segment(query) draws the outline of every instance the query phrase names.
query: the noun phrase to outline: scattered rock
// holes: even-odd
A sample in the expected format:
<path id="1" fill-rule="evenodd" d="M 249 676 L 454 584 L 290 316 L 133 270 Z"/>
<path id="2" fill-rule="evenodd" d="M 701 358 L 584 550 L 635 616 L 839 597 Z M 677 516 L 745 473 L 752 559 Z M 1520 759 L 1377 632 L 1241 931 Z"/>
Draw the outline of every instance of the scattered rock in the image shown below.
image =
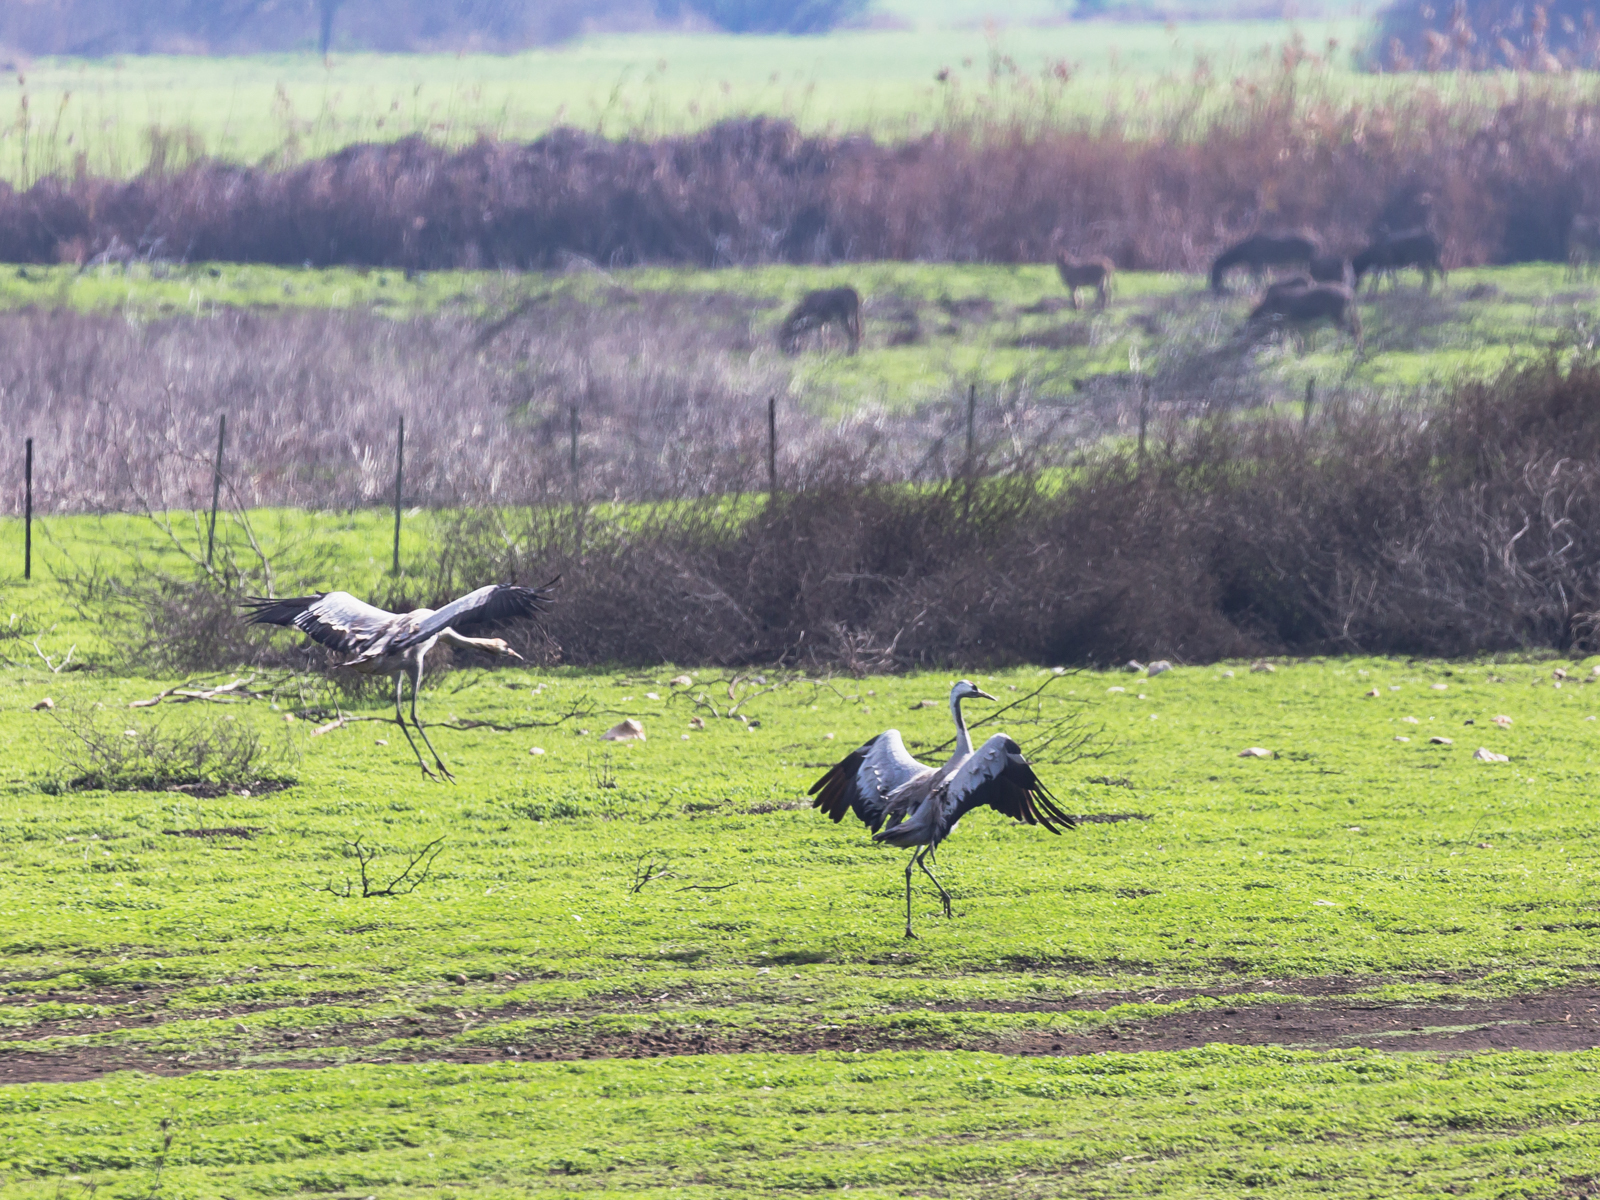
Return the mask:
<path id="1" fill-rule="evenodd" d="M 1167 660 L 1159 660 L 1148 665 L 1147 670 L 1148 676 L 1153 677 L 1171 670 L 1173 665 Z"/>
<path id="2" fill-rule="evenodd" d="M 458 973 L 453 976 L 453 982 L 459 985 L 465 985 L 469 982 L 466 974 Z"/>
<path id="3" fill-rule="evenodd" d="M 1145 666 L 1136 660 L 1130 659 L 1125 665 L 1124 670 L 1132 673 L 1136 673 L 1145 670 Z"/>
<path id="4" fill-rule="evenodd" d="M 679 736 L 681 739 L 686 741 L 691 740 L 691 736 L 686 733 Z"/>
<path id="5" fill-rule="evenodd" d="M 705 720 L 701 717 L 697 716 L 690 719 L 689 724 L 690 728 L 698 730 L 704 730 L 706 726 Z"/>
<path id="6" fill-rule="evenodd" d="M 602 740 L 619 741 L 646 740 L 646 735 L 642 723 L 635 719 L 629 718 L 608 729 L 602 736 Z"/>
<path id="7" fill-rule="evenodd" d="M 1270 673 L 1275 672 L 1276 668 L 1274 664 L 1263 660 L 1252 664 L 1251 672 Z"/>
<path id="8" fill-rule="evenodd" d="M 688 674 L 681 674 L 668 680 L 669 686 L 685 688 L 693 686 L 693 680 Z"/>
<path id="9" fill-rule="evenodd" d="M 1223 678 L 1235 678 L 1235 673 L 1231 670 L 1226 670 L 1221 673 Z"/>
<path id="10" fill-rule="evenodd" d="M 374 740 L 376 745 L 381 746 L 386 746 L 389 744 L 387 739 L 378 738 Z"/>
<path id="11" fill-rule="evenodd" d="M 1429 739 L 1429 744 L 1447 746 L 1453 745 L 1452 739 L 1441 736 L 1434 736 Z"/>
<path id="12" fill-rule="evenodd" d="M 1489 850 L 1493 848 L 1491 843 L 1481 842 L 1476 844 L 1476 848 Z"/>
<path id="13" fill-rule="evenodd" d="M 922 709 L 936 708 L 939 706 L 938 702 L 933 700 L 924 699 L 913 703 L 910 707 L 910 711 L 916 711 Z"/>
<path id="14" fill-rule="evenodd" d="M 1370 698 L 1379 697 L 1381 694 L 1380 689 L 1374 688 L 1365 693 L 1365 696 Z"/>
<path id="15" fill-rule="evenodd" d="M 1504 728 L 1512 727 L 1513 721 L 1509 716 L 1503 715 L 1497 715 L 1492 720 L 1494 725 Z"/>
<path id="16" fill-rule="evenodd" d="M 536 746 L 529 749 L 529 754 L 536 757 L 545 755 L 545 750 L 541 747 Z"/>
<path id="17" fill-rule="evenodd" d="M 1600 664 L 1598 664 L 1592 668 L 1589 678 L 1590 682 L 1600 680 Z"/>
<path id="18" fill-rule="evenodd" d="M 646 692 L 646 698 L 650 700 L 660 700 L 659 694 L 652 692 Z"/>
<path id="19" fill-rule="evenodd" d="M 1273 752 L 1267 749 L 1259 747 L 1251 747 L 1239 752 L 1239 757 L 1266 759 L 1274 757 Z"/>
<path id="20" fill-rule="evenodd" d="M 1508 762 L 1509 759 L 1507 755 L 1496 753 L 1480 746 L 1474 753 L 1473 758 L 1478 761 L 1489 762 Z"/>
<path id="21" fill-rule="evenodd" d="M 835 734 L 831 732 L 824 734 L 824 740 L 834 740 Z"/>
<path id="22" fill-rule="evenodd" d="M 1475 726 L 1475 719 L 1468 719 L 1463 722 L 1463 726 Z"/>
<path id="23" fill-rule="evenodd" d="M 1125 688 L 1118 686 L 1107 687 L 1107 693 L 1125 693 Z"/>
<path id="24" fill-rule="evenodd" d="M 1566 670 L 1562 668 L 1557 668 L 1552 671 L 1552 677 L 1557 680 L 1563 680 L 1569 677 Z"/>
<path id="25" fill-rule="evenodd" d="M 1448 685 L 1443 683 L 1437 683 L 1431 686 L 1432 690 L 1441 691 L 1448 690 Z"/>
<path id="26" fill-rule="evenodd" d="M 248 1032 L 248 1028 L 244 1023 L 235 1021 L 234 1027 L 237 1032 L 243 1033 Z"/>
<path id="27" fill-rule="evenodd" d="M 1412 740 L 1409 737 L 1396 735 L 1394 739 L 1397 742 L 1404 743 L 1408 743 Z"/>
<path id="28" fill-rule="evenodd" d="M 1406 716 L 1399 719 L 1405 723 L 1416 724 L 1420 723 L 1418 718 L 1411 716 Z"/>
<path id="29" fill-rule="evenodd" d="M 55 706 L 53 699 L 49 697 L 45 697 L 31 706 L 33 711 L 49 710 L 53 710 Z"/>

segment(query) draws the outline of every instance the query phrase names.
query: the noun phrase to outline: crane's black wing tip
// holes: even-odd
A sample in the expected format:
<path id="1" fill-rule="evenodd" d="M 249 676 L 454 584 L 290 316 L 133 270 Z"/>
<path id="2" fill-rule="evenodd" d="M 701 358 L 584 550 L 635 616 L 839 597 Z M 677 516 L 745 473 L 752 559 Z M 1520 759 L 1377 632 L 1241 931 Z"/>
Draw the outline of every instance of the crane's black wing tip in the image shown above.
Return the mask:
<path id="1" fill-rule="evenodd" d="M 247 623 L 257 624 L 290 625 L 313 604 L 324 597 L 327 593 L 318 593 L 310 596 L 294 597 L 271 597 L 247 596 L 238 603 L 240 607 L 248 611 Z"/>

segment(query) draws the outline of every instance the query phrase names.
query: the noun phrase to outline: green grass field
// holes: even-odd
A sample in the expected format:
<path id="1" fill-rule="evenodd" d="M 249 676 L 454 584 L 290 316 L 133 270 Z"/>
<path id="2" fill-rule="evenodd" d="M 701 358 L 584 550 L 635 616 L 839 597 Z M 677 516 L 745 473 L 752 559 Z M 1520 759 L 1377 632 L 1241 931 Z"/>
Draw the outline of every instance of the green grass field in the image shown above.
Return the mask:
<path id="1" fill-rule="evenodd" d="M 248 162 L 321 156 L 353 142 L 418 135 L 459 145 L 483 134 L 526 141 L 561 123 L 610 135 L 679 133 L 730 117 L 764 114 L 786 117 L 813 131 L 867 129 L 891 138 L 926 130 L 944 116 L 966 112 L 979 97 L 1024 112 L 1034 111 L 1041 93 L 1033 86 L 1057 61 L 1071 65 L 1080 80 L 1055 99 L 1068 113 L 1104 114 L 1107 96 L 1116 96 L 1135 123 L 1158 116 L 1165 94 L 1179 95 L 1201 57 L 1222 77 L 1266 68 L 1293 33 L 1315 52 L 1338 42 L 1332 76 L 1338 87 L 1380 93 L 1391 85 L 1350 71 L 1347 56 L 1365 34 L 1365 22 L 1346 18 L 1297 22 L 1073 23 L 999 29 L 991 41 L 983 26 L 838 31 L 825 37 L 637 34 L 605 36 L 512 56 L 337 54 L 326 64 L 312 54 L 230 59 L 134 57 L 106 61 L 44 60 L 24 66 L 0 127 L 0 177 L 15 182 L 83 166 L 119 176 L 141 171 L 151 159 L 150 129 L 166 130 L 168 163 L 195 151 Z M 949 85 L 933 78 L 943 68 L 953 72 Z"/>
<path id="2" fill-rule="evenodd" d="M 163 538 L 133 517 L 47 519 L 34 583 L 21 582 L 18 523 L 0 523 L 0 603 L 9 622 L 0 706 L 0 943 L 6 955 L 0 987 L 0 1172 L 6 1196 L 473 1195 L 803 1195 L 848 1185 L 872 1195 L 1579 1195 L 1600 1173 L 1595 887 L 1599 696 L 1587 662 L 1339 660 L 1185 667 L 1160 676 L 1019 670 L 980 676 L 1003 702 L 1047 690 L 997 723 L 1027 743 L 1063 714 L 1096 731 L 1091 757 L 1040 767 L 1069 812 L 1103 817 L 1057 837 L 980 812 L 967 819 L 939 856 L 957 915 L 947 922 L 926 887 L 914 897 L 919 940 L 903 939 L 903 856 L 809 810 L 804 788 L 846 750 L 890 724 L 928 758 L 948 735 L 947 675 L 820 679 L 689 667 L 620 672 L 458 670 L 425 689 L 423 713 L 459 784 L 424 781 L 375 693 L 337 695 L 315 680 L 285 683 L 270 701 L 128 708 L 178 681 L 107 671 L 120 638 L 94 608 L 78 611 L 51 574 L 159 555 Z M 71 763 L 78 734 L 229 727 L 258 729 L 283 789 L 250 794 L 74 790 Z M 382 514 L 256 514 L 267 545 L 319 545 L 328 584 L 376 587 L 388 542 Z M 357 871 L 348 842 L 379 848 L 378 881 L 442 836 L 432 875 L 412 894 L 366 899 L 338 894 Z M 625 715 L 645 724 L 648 741 L 608 745 L 598 734 Z M 406 524 L 412 561 L 431 540 L 428 514 Z M 319 734 L 336 704 L 350 721 Z"/>

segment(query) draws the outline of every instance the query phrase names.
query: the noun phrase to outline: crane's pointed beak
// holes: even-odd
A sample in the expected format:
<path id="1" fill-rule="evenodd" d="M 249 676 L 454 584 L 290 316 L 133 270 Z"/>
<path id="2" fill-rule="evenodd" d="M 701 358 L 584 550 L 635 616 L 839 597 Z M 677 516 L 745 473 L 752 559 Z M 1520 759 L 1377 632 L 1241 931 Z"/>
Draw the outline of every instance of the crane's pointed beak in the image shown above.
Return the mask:
<path id="1" fill-rule="evenodd" d="M 992 701 L 997 701 L 997 698 L 990 694 L 979 689 L 975 689 L 975 693 L 976 697 Z"/>
<path id="2" fill-rule="evenodd" d="M 505 646 L 505 653 L 506 655 L 520 661 L 525 661 L 522 656 L 509 646 Z"/>

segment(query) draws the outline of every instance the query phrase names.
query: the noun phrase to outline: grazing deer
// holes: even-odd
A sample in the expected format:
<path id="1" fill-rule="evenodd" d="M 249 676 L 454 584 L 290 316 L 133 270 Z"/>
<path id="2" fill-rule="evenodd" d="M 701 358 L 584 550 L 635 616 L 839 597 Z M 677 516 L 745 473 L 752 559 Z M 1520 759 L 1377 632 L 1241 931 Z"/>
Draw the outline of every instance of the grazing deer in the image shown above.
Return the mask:
<path id="1" fill-rule="evenodd" d="M 1386 274 L 1397 283 L 1399 270 L 1415 266 L 1424 273 L 1424 290 L 1431 289 L 1434 273 L 1439 273 L 1442 285 L 1448 279 L 1441 260 L 1441 247 L 1437 237 L 1424 230 L 1414 230 L 1397 235 L 1384 234 L 1352 259 L 1354 287 L 1359 290 L 1362 278 L 1369 271 L 1374 273 L 1372 291 L 1376 290 L 1380 278 Z"/>
<path id="2" fill-rule="evenodd" d="M 1350 333 L 1358 350 L 1362 344 L 1362 330 L 1353 292 L 1349 288 L 1335 284 L 1309 284 L 1302 281 L 1286 281 L 1270 286 L 1248 317 L 1246 333 L 1253 338 L 1273 329 L 1293 328 L 1296 338 L 1308 327 L 1325 320 Z"/>
<path id="3" fill-rule="evenodd" d="M 1313 239 L 1302 235 L 1276 236 L 1256 234 L 1223 251 L 1213 262 L 1210 280 L 1212 290 L 1220 295 L 1224 290 L 1224 279 L 1227 272 L 1235 267 L 1246 267 L 1257 279 L 1270 267 L 1309 267 L 1312 259 L 1318 256 L 1318 246 Z"/>
<path id="4" fill-rule="evenodd" d="M 1600 265 L 1600 219 L 1577 213 L 1572 219 L 1567 241 L 1568 278 L 1582 279 L 1594 268 Z"/>
<path id="5" fill-rule="evenodd" d="M 1102 310 L 1106 307 L 1109 292 L 1115 269 L 1113 262 L 1104 256 L 1081 260 L 1073 259 L 1064 254 L 1058 254 L 1056 263 L 1061 280 L 1068 289 L 1073 309 L 1079 310 L 1078 292 L 1079 288 L 1094 288 L 1097 293 L 1097 308 Z"/>
<path id="6" fill-rule="evenodd" d="M 779 330 L 778 343 L 783 353 L 792 355 L 798 352 L 799 340 L 803 334 L 833 324 L 840 325 L 848 339 L 850 356 L 857 353 L 862 335 L 861 298 L 853 287 L 845 286 L 808 292 L 788 315 Z"/>

